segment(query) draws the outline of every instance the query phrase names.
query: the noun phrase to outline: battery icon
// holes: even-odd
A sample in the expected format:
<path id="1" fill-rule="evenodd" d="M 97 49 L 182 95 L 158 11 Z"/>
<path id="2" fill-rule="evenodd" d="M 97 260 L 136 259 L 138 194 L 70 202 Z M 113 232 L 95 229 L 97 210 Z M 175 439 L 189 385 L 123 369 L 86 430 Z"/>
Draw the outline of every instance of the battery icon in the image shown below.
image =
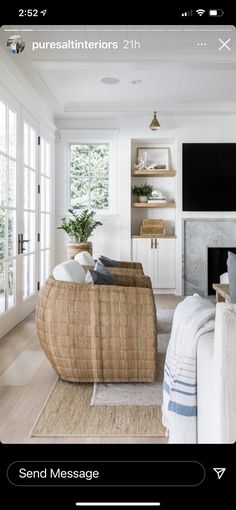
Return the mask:
<path id="1" fill-rule="evenodd" d="M 209 10 L 209 16 L 219 17 L 223 16 L 224 12 L 222 9 L 211 9 L 213 10 Z"/>

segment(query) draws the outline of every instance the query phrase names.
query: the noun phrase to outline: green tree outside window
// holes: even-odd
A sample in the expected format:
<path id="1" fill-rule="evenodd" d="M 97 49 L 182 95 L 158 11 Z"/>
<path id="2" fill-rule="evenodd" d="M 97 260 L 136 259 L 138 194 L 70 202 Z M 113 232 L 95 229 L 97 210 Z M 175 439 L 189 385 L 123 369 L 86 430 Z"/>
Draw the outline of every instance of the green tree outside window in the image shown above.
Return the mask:
<path id="1" fill-rule="evenodd" d="M 74 208 L 87 208 L 95 210 L 107 210 L 109 207 L 109 151 L 110 149 L 109 144 L 99 143 L 94 144 L 70 144 L 70 158 L 71 162 L 70 175 L 70 205 Z"/>

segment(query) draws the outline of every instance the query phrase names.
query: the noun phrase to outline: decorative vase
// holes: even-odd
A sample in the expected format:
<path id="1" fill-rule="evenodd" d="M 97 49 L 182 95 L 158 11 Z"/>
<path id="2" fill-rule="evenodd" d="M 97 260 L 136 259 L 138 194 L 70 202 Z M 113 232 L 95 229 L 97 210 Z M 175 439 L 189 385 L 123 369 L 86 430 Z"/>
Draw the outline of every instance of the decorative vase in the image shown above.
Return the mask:
<path id="1" fill-rule="evenodd" d="M 92 242 L 72 242 L 68 244 L 67 249 L 67 260 L 73 260 L 77 253 L 84 251 L 85 251 L 89 252 L 92 257 L 93 251 Z"/>
<path id="2" fill-rule="evenodd" d="M 143 203 L 147 203 L 148 199 L 148 197 L 146 196 L 139 196 L 138 198 L 139 202 Z"/>

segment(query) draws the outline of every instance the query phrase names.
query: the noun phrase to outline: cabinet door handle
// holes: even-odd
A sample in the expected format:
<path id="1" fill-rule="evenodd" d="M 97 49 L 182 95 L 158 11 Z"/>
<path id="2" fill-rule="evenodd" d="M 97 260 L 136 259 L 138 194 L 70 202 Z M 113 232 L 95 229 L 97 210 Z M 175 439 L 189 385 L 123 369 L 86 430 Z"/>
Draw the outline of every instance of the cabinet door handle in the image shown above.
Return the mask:
<path id="1" fill-rule="evenodd" d="M 157 250 L 158 243 L 156 238 L 155 241 L 155 247 Z"/>
<path id="2" fill-rule="evenodd" d="M 151 239 L 151 249 L 153 249 L 153 239 Z"/>

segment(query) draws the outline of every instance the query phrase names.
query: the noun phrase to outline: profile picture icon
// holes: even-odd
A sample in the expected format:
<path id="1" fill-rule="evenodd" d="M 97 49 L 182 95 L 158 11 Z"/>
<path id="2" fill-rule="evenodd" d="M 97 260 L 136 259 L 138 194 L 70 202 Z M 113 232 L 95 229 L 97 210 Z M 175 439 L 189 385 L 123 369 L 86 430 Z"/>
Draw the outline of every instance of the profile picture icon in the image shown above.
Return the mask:
<path id="1" fill-rule="evenodd" d="M 12 35 L 14 36 L 10 36 L 7 41 L 7 48 L 8 46 L 12 54 L 17 54 L 21 53 L 24 49 L 25 47 L 25 43 L 21 36 L 17 35 Z"/>

